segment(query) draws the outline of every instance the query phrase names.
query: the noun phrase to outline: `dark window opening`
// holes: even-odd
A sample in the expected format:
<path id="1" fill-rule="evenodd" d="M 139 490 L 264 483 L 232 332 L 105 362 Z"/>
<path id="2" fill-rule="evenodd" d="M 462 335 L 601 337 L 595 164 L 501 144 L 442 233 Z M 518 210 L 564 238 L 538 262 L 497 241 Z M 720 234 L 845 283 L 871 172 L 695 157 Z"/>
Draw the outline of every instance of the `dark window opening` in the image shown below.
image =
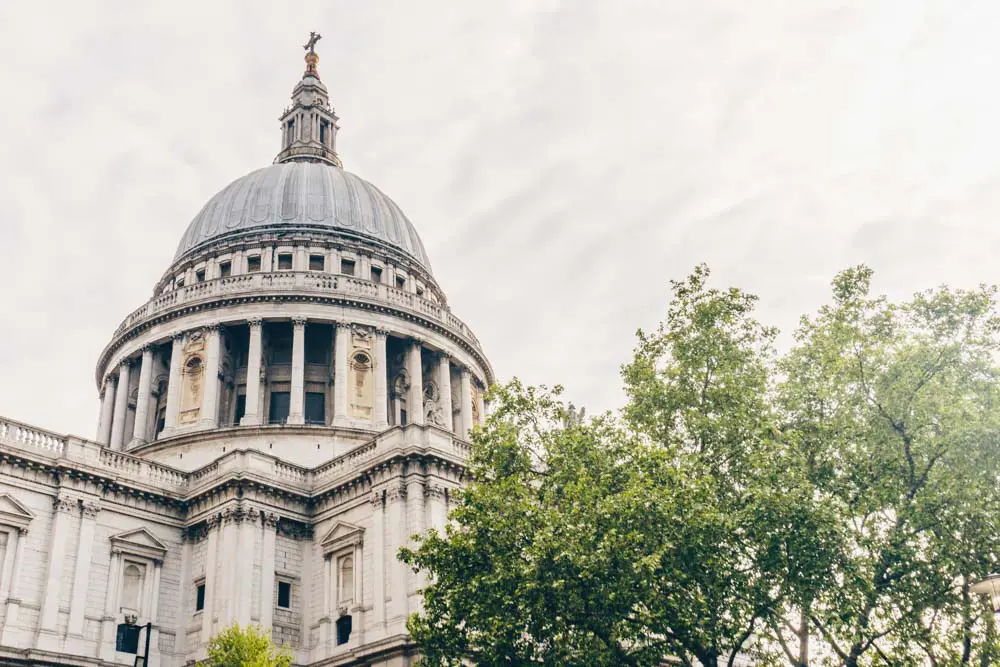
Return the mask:
<path id="1" fill-rule="evenodd" d="M 261 258 L 258 254 L 253 256 L 247 256 L 247 273 L 258 272 L 261 270 Z"/>
<path id="2" fill-rule="evenodd" d="M 396 276 L 396 287 L 399 289 L 405 289 L 406 282 L 405 277 L 400 276 Z"/>
<path id="3" fill-rule="evenodd" d="M 309 260 L 309 271 L 323 271 L 325 268 L 325 259 L 323 255 L 310 255 Z"/>
<path id="4" fill-rule="evenodd" d="M 285 582 L 278 582 L 278 587 L 277 606 L 280 608 L 289 609 L 291 606 L 291 583 Z"/>
<path id="5" fill-rule="evenodd" d="M 382 269 L 378 267 L 372 266 L 371 269 L 371 279 L 373 282 L 380 283 L 382 282 Z"/>
<path id="6" fill-rule="evenodd" d="M 196 600 L 195 611 L 201 611 L 204 609 L 205 599 L 205 584 L 203 583 L 196 586 Z"/>
<path id="7" fill-rule="evenodd" d="M 337 645 L 340 645 L 348 643 L 352 629 L 352 618 L 350 615 L 346 615 L 339 618 L 336 622 L 336 639 Z"/>
<path id="8" fill-rule="evenodd" d="M 321 120 L 320 127 L 320 143 L 326 146 L 326 139 L 328 127 L 328 122 L 324 120 Z"/>
<path id="9" fill-rule="evenodd" d="M 406 426 L 407 424 L 407 411 L 404 409 L 400 409 L 400 426 Z"/>
<path id="10" fill-rule="evenodd" d="M 290 392 L 271 392 L 269 408 L 269 423 L 274 424 L 286 424 L 290 409 Z"/>
<path id="11" fill-rule="evenodd" d="M 274 364 L 292 364 L 293 333 L 292 328 L 287 322 L 273 324 L 269 327 L 268 336 L 268 347 L 270 355 L 270 362 Z"/>
<path id="12" fill-rule="evenodd" d="M 305 392 L 305 422 L 308 424 L 325 424 L 325 394 L 321 392 Z"/>
<path id="13" fill-rule="evenodd" d="M 287 129 L 288 136 L 287 143 L 290 144 L 295 141 L 295 123 L 294 119 L 287 121 L 286 125 Z"/>
<path id="14" fill-rule="evenodd" d="M 246 412 L 246 394 L 236 396 L 235 415 L 233 425 L 239 425 Z"/>
<path id="15" fill-rule="evenodd" d="M 332 332 L 330 326 L 320 323 L 311 323 L 306 328 L 304 338 L 304 358 L 306 364 L 317 364 L 324 365 L 328 364 Z"/>
<path id="16" fill-rule="evenodd" d="M 278 254 L 278 270 L 292 270 L 292 254 Z"/>
<path id="17" fill-rule="evenodd" d="M 157 415 L 156 428 L 155 433 L 157 437 L 162 431 L 165 427 L 165 422 L 166 406 L 160 408 Z"/>
<path id="18" fill-rule="evenodd" d="M 231 276 L 231 261 L 220 262 L 219 267 L 220 277 L 223 278 Z"/>
<path id="19" fill-rule="evenodd" d="M 195 282 L 204 282 L 206 274 L 204 269 L 195 271 Z"/>
<path id="20" fill-rule="evenodd" d="M 354 276 L 355 274 L 355 261 L 347 259 L 342 259 L 341 264 L 341 273 L 345 275 Z"/>
<path id="21" fill-rule="evenodd" d="M 180 277 L 176 279 L 175 284 L 176 288 L 180 288 L 184 286 L 184 277 Z"/>

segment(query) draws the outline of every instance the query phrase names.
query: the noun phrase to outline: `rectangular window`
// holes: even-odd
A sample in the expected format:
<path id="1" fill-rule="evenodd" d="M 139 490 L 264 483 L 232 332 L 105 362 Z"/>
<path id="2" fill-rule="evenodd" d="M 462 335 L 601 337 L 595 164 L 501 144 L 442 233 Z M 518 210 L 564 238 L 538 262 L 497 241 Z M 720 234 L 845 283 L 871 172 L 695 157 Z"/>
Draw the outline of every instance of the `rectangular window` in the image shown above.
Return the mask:
<path id="1" fill-rule="evenodd" d="M 400 426 L 406 426 L 407 424 L 407 411 L 404 409 L 400 409 Z"/>
<path id="2" fill-rule="evenodd" d="M 314 324 L 310 322 L 305 331 L 304 340 L 304 358 L 306 364 L 310 364 L 327 365 L 331 348 L 332 330 L 330 325 L 319 323 Z"/>
<path id="3" fill-rule="evenodd" d="M 355 274 L 355 261 L 348 259 L 341 259 L 341 273 L 345 275 L 354 276 Z"/>
<path id="4" fill-rule="evenodd" d="M 382 269 L 378 267 L 372 266 L 371 269 L 371 281 L 377 283 L 382 283 Z"/>
<path id="5" fill-rule="evenodd" d="M 269 423 L 274 424 L 282 424 L 286 423 L 290 409 L 290 393 L 273 391 L 270 395 L 269 414 Z"/>
<path id="6" fill-rule="evenodd" d="M 305 392 L 305 422 L 308 424 L 325 424 L 325 394 L 320 392 Z"/>
<path id="7" fill-rule="evenodd" d="M 236 396 L 236 402 L 234 419 L 233 426 L 239 425 L 241 420 L 246 412 L 246 394 Z"/>
<path id="8" fill-rule="evenodd" d="M 278 254 L 278 270 L 292 270 L 292 254 Z"/>
<path id="9" fill-rule="evenodd" d="M 200 269 L 195 272 L 195 282 L 199 283 L 204 282 L 206 274 L 204 269 Z"/>
<path id="10" fill-rule="evenodd" d="M 268 349 L 271 364 L 291 364 L 292 360 L 293 346 L 293 331 L 289 322 L 279 322 L 268 326 Z M 307 334 L 311 327 L 306 327 Z"/>
<path id="11" fill-rule="evenodd" d="M 325 267 L 325 257 L 322 255 L 311 254 L 309 258 L 309 271 L 324 271 Z"/>
<path id="12" fill-rule="evenodd" d="M 405 277 L 396 275 L 396 287 L 399 289 L 405 289 L 406 283 Z"/>
<path id="13" fill-rule="evenodd" d="M 221 278 L 225 278 L 231 276 L 231 268 L 232 266 L 230 261 L 224 261 L 219 264 L 219 270 Z"/>
<path id="14" fill-rule="evenodd" d="M 247 256 L 247 273 L 259 272 L 261 269 L 261 258 L 259 255 Z"/>
<path id="15" fill-rule="evenodd" d="M 205 599 L 205 585 L 206 584 L 202 583 L 196 586 L 196 600 L 195 611 L 201 611 L 204 609 Z"/>
<path id="16" fill-rule="evenodd" d="M 325 146 L 327 142 L 326 140 L 328 127 L 328 122 L 325 120 L 321 120 L 320 125 L 320 143 Z"/>
<path id="17" fill-rule="evenodd" d="M 277 605 L 279 608 L 288 609 L 291 607 L 291 583 L 287 582 L 279 581 L 278 586 Z"/>

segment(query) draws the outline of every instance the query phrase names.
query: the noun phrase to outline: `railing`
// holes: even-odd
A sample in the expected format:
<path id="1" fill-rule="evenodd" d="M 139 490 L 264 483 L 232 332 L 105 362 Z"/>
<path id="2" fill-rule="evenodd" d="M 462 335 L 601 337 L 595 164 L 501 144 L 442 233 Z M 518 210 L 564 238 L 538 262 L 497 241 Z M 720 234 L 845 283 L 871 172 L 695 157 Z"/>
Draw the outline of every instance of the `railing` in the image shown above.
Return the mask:
<path id="1" fill-rule="evenodd" d="M 253 450 L 235 451 L 194 471 L 186 472 L 92 442 L 50 432 L 0 417 L 0 445 L 40 453 L 53 459 L 61 459 L 71 466 L 76 462 L 103 469 L 114 478 L 157 486 L 169 492 L 194 491 L 236 470 L 255 471 L 299 487 L 308 493 L 334 480 L 353 474 L 362 469 L 382 452 L 392 451 L 399 443 L 402 434 L 398 429 L 394 429 L 312 469 L 283 461 L 267 454 Z M 452 454 L 467 460 L 471 450 L 470 445 L 456 437 L 451 437 Z"/>
<path id="2" fill-rule="evenodd" d="M 19 448 L 34 449 L 59 456 L 64 453 L 67 441 L 66 436 L 61 435 L 33 427 L 11 420 L 0 418 L 0 443 L 8 444 Z"/>
<path id="3" fill-rule="evenodd" d="M 469 340 L 476 349 L 482 349 L 479 341 L 467 326 L 443 306 L 421 296 L 387 285 L 349 276 L 310 272 L 279 271 L 279 272 L 245 274 L 210 280 L 185 286 L 156 297 L 130 314 L 116 330 L 115 337 L 146 319 L 180 305 L 217 297 L 280 290 L 359 297 L 384 302 L 407 309 L 435 320 Z"/>

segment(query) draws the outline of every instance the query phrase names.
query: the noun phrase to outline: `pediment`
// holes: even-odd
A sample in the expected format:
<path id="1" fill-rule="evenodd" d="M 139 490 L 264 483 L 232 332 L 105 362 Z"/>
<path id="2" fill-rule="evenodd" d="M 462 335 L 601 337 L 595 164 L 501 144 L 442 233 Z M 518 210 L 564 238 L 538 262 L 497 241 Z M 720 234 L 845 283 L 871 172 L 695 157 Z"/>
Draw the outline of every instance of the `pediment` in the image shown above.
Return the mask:
<path id="1" fill-rule="evenodd" d="M 0 525 L 5 525 L 14 527 L 21 531 L 26 530 L 34 515 L 24 505 L 11 495 L 3 492 L 0 496 Z"/>
<path id="2" fill-rule="evenodd" d="M 324 553 L 335 551 L 343 548 L 361 543 L 363 537 L 364 529 L 358 526 L 344 522 L 337 521 L 333 526 L 326 534 L 321 541 L 321 547 Z"/>
<path id="3" fill-rule="evenodd" d="M 141 527 L 111 536 L 112 548 L 127 553 L 156 560 L 163 560 L 167 550 L 166 546 L 149 531 L 145 527 Z"/>

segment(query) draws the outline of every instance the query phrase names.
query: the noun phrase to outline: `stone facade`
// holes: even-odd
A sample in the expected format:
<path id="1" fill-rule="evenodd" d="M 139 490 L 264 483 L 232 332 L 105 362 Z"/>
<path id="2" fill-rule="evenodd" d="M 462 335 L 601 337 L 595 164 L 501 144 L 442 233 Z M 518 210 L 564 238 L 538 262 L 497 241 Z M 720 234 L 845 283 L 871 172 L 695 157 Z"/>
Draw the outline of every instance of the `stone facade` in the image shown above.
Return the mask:
<path id="1" fill-rule="evenodd" d="M 305 665 L 407 665 L 415 658 L 404 620 L 420 607 L 423 578 L 407 570 L 394 556 L 417 532 L 445 526 L 449 503 L 463 482 L 467 432 L 484 417 L 483 392 L 494 376 L 477 338 L 450 310 L 410 223 L 387 197 L 341 169 L 335 150 L 336 120 L 310 50 L 305 73 L 282 120 L 282 149 L 276 165 L 250 174 L 222 191 L 198 214 L 150 301 L 128 316 L 98 359 L 97 382 L 101 403 L 96 439 L 89 441 L 0 418 L 0 664 L 131 665 L 135 656 L 115 651 L 116 627 L 128 617 L 152 625 L 150 666 L 175 667 L 203 658 L 209 637 L 233 623 L 263 625 Z"/>

